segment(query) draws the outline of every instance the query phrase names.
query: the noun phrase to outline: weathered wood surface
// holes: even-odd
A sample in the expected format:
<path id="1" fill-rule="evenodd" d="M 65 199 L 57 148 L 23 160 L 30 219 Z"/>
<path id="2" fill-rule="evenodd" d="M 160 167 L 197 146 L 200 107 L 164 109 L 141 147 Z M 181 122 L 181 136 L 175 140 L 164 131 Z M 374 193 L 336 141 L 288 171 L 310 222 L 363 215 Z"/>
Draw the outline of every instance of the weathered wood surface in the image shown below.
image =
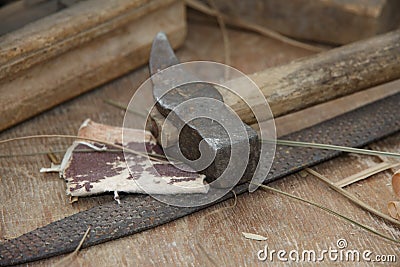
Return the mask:
<path id="1" fill-rule="evenodd" d="M 259 87 L 270 105 L 274 117 L 278 117 L 301 109 L 349 94 L 377 85 L 400 78 L 400 30 L 362 41 L 361 41 L 328 51 L 281 66 L 267 69 L 249 76 Z M 248 106 L 235 95 L 223 89 L 222 93 L 226 104 L 230 106 L 240 117 L 243 121 L 250 125 L 256 123 L 254 116 Z M 252 97 L 251 92 L 243 92 L 252 99 L 255 104 L 251 107 L 256 109 L 258 105 L 263 106 L 263 102 L 259 98 Z"/>
<path id="2" fill-rule="evenodd" d="M 277 136 L 282 136 L 295 131 L 298 129 L 309 127 L 326 120 L 330 119 L 343 113 L 344 112 L 350 111 L 377 100 L 391 95 L 396 92 L 400 92 L 400 85 L 398 80 L 389 83 L 368 89 L 328 102 L 324 103 L 296 112 L 274 119 L 277 126 Z"/>
<path id="3" fill-rule="evenodd" d="M 11 77 L 16 73 L 29 68 L 36 64 L 42 63 L 49 59 L 68 51 L 98 37 L 111 32 L 122 26 L 126 25 L 151 12 L 163 7 L 171 4 L 174 0 L 163 1 L 155 0 L 123 0 L 119 1 L 99 0 L 94 1 L 85 1 L 77 4 L 71 7 L 67 10 L 62 11 L 30 24 L 12 33 L 0 37 L 0 78 Z"/>
<path id="4" fill-rule="evenodd" d="M 400 24 L 400 5 L 399 1 L 391 0 L 315 0 L 311 1 L 307 0 L 252 0 L 248 1 L 234 0 L 233 1 L 215 0 L 216 4 L 223 13 L 232 16 L 237 16 L 245 19 L 250 22 L 265 26 L 292 37 L 336 44 L 343 44 L 362 39 L 397 28 Z"/>
<path id="5" fill-rule="evenodd" d="M 318 104 L 387 82 L 400 78 L 400 31 L 395 31 L 390 33 L 337 48 L 295 61 L 288 64 L 266 69 L 249 76 L 258 86 L 268 102 L 275 118 Z M 221 89 L 220 92 L 224 98 L 224 102 L 234 110 L 244 122 L 249 125 L 258 124 L 252 110 L 263 110 L 265 104 L 258 94 L 249 91 L 247 87 L 241 87 L 237 93 L 242 97 L 246 96 L 252 103 L 251 108 L 235 94 L 227 90 Z M 165 119 L 154 109 L 151 114 L 152 120 L 152 131 L 159 140 L 165 139 L 163 146 L 168 147 L 169 143 L 173 144 L 178 135 L 176 129 L 169 123 L 164 125 Z M 265 117 L 258 118 L 259 122 L 270 118 L 265 112 Z M 161 128 L 165 137 L 161 139 Z M 238 85 L 240 81 L 233 83 Z"/>
<path id="6" fill-rule="evenodd" d="M 4 34 L 18 29 L 32 21 L 39 19 L 56 12 L 63 8 L 63 7 L 58 0 L 44 1 L 18 0 L 8 4 L 4 6 L 0 6 L 0 18 L 2 22 L 0 26 L 0 36 Z"/>
<path id="7" fill-rule="evenodd" d="M 267 262 L 259 262 L 255 254 L 267 244 L 272 249 L 317 249 L 335 248 L 338 238 L 346 238 L 351 249 L 368 249 L 377 254 L 395 254 L 400 257 L 397 245 L 383 240 L 349 224 L 309 206 L 269 193 L 258 191 L 253 194 L 246 194 L 239 197 L 237 207 L 202 218 L 207 214 L 231 203 L 225 203 L 160 227 L 135 235 L 82 250 L 76 262 L 84 266 L 211 266 L 201 247 L 221 266 L 266 266 Z M 11 238 L 64 217 L 113 199 L 112 195 L 84 198 L 71 205 L 65 194 L 65 183 L 55 174 L 39 174 L 39 168 L 50 164 L 46 155 L 32 157 L 0 158 L 0 239 Z M 117 126 L 122 126 L 123 115 L 122 111 L 103 102 L 103 99 L 111 99 L 126 104 L 136 88 L 148 77 L 147 68 L 142 68 L 125 76 L 4 132 L 0 135 L 0 139 L 17 136 L 41 133 L 75 134 L 82 121 L 89 117 L 100 122 Z M 237 31 L 229 31 L 233 53 L 232 57 L 233 65 L 246 73 L 251 73 L 271 66 L 285 63 L 297 57 L 308 55 L 309 53 L 263 37 Z M 302 178 L 298 173 L 271 184 L 276 188 L 302 196 L 332 208 L 393 237 L 400 238 L 399 230 L 368 214 L 327 188 L 324 184 L 309 176 Z M 223 60 L 221 37 L 218 28 L 189 23 L 188 39 L 177 55 L 183 60 L 198 59 Z M 347 189 L 385 213 L 387 201 L 394 199 L 389 183 L 391 172 L 387 171 Z M 336 182 L 379 161 L 372 157 L 348 155 L 320 165 L 314 168 Z M 62 149 L 71 145 L 69 140 L 52 140 L 21 141 L 1 148 L 1 153 L 24 153 Z M 329 109 L 313 110 L 308 113 L 302 113 L 283 124 L 278 129 L 291 131 L 305 123 L 310 125 L 314 119 L 329 115 Z M 400 135 L 395 135 L 371 146 L 377 150 L 400 151 Z M 241 232 L 251 232 L 266 236 L 269 240 L 261 242 L 247 240 L 242 237 Z M 399 90 L 399 84 L 388 87 L 382 87 L 370 94 L 378 95 Z M 64 256 L 34 263 L 30 266 L 51 266 L 60 261 Z M 357 105 L 358 97 L 347 101 L 347 106 Z M 255 44 L 259 49 L 248 49 Z M 346 105 L 339 106 L 330 106 L 339 109 Z"/>
<path id="8" fill-rule="evenodd" d="M 169 35 L 175 48 L 182 43 L 186 34 L 185 10 L 183 2 L 174 0 L 162 1 L 157 0 L 139 1 L 127 1 L 97 1 L 94 5 L 87 1 L 79 3 L 70 8 L 29 25 L 14 33 L 0 37 L 0 108 L 2 115 L 0 119 L 0 130 L 4 129 L 119 76 L 147 62 L 151 43 L 154 36 L 158 31 L 163 30 Z"/>
<path id="9" fill-rule="evenodd" d="M 303 128 L 310 127 L 316 124 L 324 121 L 372 102 L 400 91 L 399 81 L 396 81 L 367 89 L 332 101 L 322 103 L 281 117 L 275 118 L 277 136 L 282 136 Z M 147 129 L 153 132 L 153 134 L 157 139 L 158 143 L 165 147 L 169 147 L 172 145 L 176 144 L 179 134 L 176 127 L 170 122 L 165 120 L 165 118 L 154 108 L 150 114 L 151 122 L 147 125 Z M 256 130 L 259 130 L 257 123 L 250 126 Z"/>

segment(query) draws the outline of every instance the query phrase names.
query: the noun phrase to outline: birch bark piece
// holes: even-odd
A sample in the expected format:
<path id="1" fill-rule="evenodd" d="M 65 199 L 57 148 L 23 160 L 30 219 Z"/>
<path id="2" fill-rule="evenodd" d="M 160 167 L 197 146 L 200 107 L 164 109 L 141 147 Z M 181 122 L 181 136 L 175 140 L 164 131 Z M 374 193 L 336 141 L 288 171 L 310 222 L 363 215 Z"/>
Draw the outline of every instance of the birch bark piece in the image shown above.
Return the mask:
<path id="1" fill-rule="evenodd" d="M 205 175 L 183 171 L 170 164 L 159 162 L 152 163 L 142 156 L 138 155 L 130 155 L 135 160 L 129 161 L 131 165 L 129 169 L 122 151 L 104 151 L 104 146 L 91 142 L 75 141 L 65 154 L 60 167 L 60 176 L 67 181 L 67 194 L 73 196 L 81 197 L 108 192 L 113 192 L 118 196 L 117 192 L 136 193 L 161 194 L 174 194 L 207 193 L 209 186 L 204 184 Z M 100 140 L 117 144 L 122 144 L 122 128 L 105 125 L 86 120 L 79 129 L 78 136 Z M 136 151 L 141 146 L 143 134 L 143 130 L 133 129 L 124 132 L 124 134 L 129 133 L 129 143 L 122 145 Z M 162 154 L 162 150 L 151 133 L 146 131 L 145 134 L 145 145 L 148 153 L 153 154 Z M 146 184 L 146 193 L 139 185 Z M 105 146 L 106 150 L 114 148 Z M 93 146 L 99 147 L 101 149 L 94 149 Z"/>

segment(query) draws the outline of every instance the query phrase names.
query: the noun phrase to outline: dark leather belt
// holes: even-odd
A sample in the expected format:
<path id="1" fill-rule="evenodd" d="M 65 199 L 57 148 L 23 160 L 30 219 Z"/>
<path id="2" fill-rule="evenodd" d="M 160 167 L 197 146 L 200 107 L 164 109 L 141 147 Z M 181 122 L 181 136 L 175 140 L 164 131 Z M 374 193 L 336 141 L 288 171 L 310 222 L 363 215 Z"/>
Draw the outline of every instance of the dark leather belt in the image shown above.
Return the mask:
<path id="1" fill-rule="evenodd" d="M 113 201 L 70 216 L 37 229 L 14 239 L 0 243 L 0 266 L 19 264 L 47 258 L 71 252 L 76 248 L 89 226 L 91 230 L 84 242 L 83 247 L 91 246 L 143 231 L 174 220 L 205 208 L 216 203 L 231 198 L 233 194 L 228 194 L 221 199 L 207 206 L 188 208 L 180 208 L 167 205 L 145 195 L 127 195 L 121 201 L 121 206 Z M 281 139 L 330 144 L 353 147 L 360 147 L 394 133 L 400 130 L 400 112 L 398 112 L 400 100 L 400 93 L 365 106 L 314 126 L 288 135 Z M 292 173 L 338 156 L 340 152 L 335 151 L 296 147 L 278 146 L 272 167 L 266 178 L 265 183 L 273 181 Z M 238 194 L 246 192 L 249 184 L 240 184 L 233 189 Z M 211 188 L 209 194 L 214 194 Z M 190 198 L 190 194 L 185 197 Z"/>

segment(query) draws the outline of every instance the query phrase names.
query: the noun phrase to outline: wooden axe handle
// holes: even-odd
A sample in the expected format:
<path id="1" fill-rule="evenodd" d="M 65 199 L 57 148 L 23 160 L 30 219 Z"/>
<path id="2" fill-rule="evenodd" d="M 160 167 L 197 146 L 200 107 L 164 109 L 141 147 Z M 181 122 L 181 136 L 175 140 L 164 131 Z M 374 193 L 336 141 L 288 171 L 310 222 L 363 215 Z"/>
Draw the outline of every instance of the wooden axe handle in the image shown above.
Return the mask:
<path id="1" fill-rule="evenodd" d="M 270 68 L 248 76 L 258 85 L 268 102 L 275 117 L 280 116 L 365 89 L 400 78 L 400 29 L 392 32 L 357 42 L 294 61 L 286 65 Z M 246 104 L 225 90 L 221 90 L 225 102 L 236 111 L 242 120 L 249 125 L 256 123 L 254 116 Z M 258 99 L 253 99 L 256 103 Z"/>
<path id="2" fill-rule="evenodd" d="M 268 69 L 248 76 L 258 85 L 268 102 L 275 118 L 277 117 L 346 95 L 400 78 L 400 30 L 392 32 L 330 50 L 310 57 L 299 59 L 288 64 Z M 230 106 L 240 117 L 248 126 L 257 123 L 251 110 L 240 98 L 226 90 L 220 90 L 226 104 Z M 160 142 L 160 134 L 165 118 L 154 109 L 151 114 L 152 119 L 149 127 Z M 165 123 L 163 133 L 165 140 L 161 145 L 167 147 L 178 139 L 177 129 L 169 122 Z M 253 102 L 262 106 L 263 101 L 254 98 Z M 249 94 L 251 99 L 251 93 L 243 92 Z"/>

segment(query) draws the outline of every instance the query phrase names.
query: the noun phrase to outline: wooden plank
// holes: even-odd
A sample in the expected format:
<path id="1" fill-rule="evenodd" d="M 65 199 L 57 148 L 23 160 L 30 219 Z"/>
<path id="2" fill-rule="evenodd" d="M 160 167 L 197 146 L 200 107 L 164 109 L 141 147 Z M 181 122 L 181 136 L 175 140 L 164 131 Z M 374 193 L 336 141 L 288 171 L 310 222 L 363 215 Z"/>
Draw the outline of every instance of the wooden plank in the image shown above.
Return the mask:
<path id="1" fill-rule="evenodd" d="M 289 263 L 265 262 L 258 261 L 256 253 L 266 245 L 275 250 L 284 249 L 288 251 L 294 249 L 307 250 L 337 249 L 336 241 L 344 237 L 349 244 L 347 249 L 369 250 L 376 254 L 396 254 L 398 263 L 400 256 L 397 245 L 382 239 L 319 210 L 275 194 L 258 191 L 240 196 L 234 209 L 225 209 L 213 214 L 209 213 L 233 203 L 228 202 L 156 228 L 134 235 L 82 250 L 70 266 L 146 266 L 212 266 L 207 255 L 212 256 L 218 266 L 265 266 L 270 265 L 285 266 Z M 14 237 L 75 213 L 112 200 L 113 194 L 80 199 L 71 205 L 65 193 L 65 183 L 55 174 L 40 174 L 39 169 L 50 164 L 45 154 L 31 157 L 0 158 L 0 240 Z M 65 103 L 26 122 L 1 133 L 0 139 L 40 133 L 75 134 L 82 121 L 88 117 L 106 124 L 121 126 L 123 118 L 121 110 L 104 103 L 103 99 L 111 99 L 126 105 L 133 93 L 148 76 L 147 68 L 143 67 L 97 89 Z M 257 35 L 240 31 L 228 30 L 232 49 L 232 61 L 235 67 L 249 74 L 269 66 L 287 63 L 295 58 L 305 55 L 303 51 Z M 400 230 L 363 211 L 343 198 L 312 177 L 304 177 L 294 174 L 270 185 L 271 186 L 318 202 L 395 238 L 400 238 Z M 221 36 L 218 28 L 189 22 L 188 37 L 177 55 L 185 60 L 223 60 Z M 387 201 L 395 199 L 390 184 L 391 171 L 386 171 L 356 185 L 351 185 L 347 190 L 385 213 Z M 379 161 L 373 158 L 348 155 L 320 165 L 315 169 L 335 182 L 360 171 Z M 27 153 L 67 148 L 71 140 L 45 140 L 19 142 L 0 147 L 1 153 Z M 317 119 L 322 112 L 310 110 L 281 124 L 281 132 L 296 131 L 294 125 L 302 128 L 302 120 Z M 395 135 L 388 139 L 380 142 L 370 148 L 385 151 L 400 151 L 400 135 Z M 32 266 L 54 266 L 63 259 L 66 255 L 28 264 Z M 254 241 L 243 238 L 242 232 L 249 232 L 266 236 L 267 241 Z M 319 265 L 335 264 L 339 266 L 350 265 L 367 265 L 362 263 L 332 262 L 326 260 Z M 343 107 L 341 102 L 325 110 L 326 114 Z M 358 105 L 358 98 L 352 98 L 345 106 Z M 259 49 L 248 49 L 256 44 Z M 313 263 L 298 262 L 306 266 Z M 387 263 L 388 267 L 397 263 Z M 393 88 L 400 87 L 396 83 Z"/>
<path id="2" fill-rule="evenodd" d="M 310 57 L 294 61 L 289 64 L 267 69 L 249 76 L 259 87 L 271 107 L 274 117 L 278 117 L 296 111 L 333 99 L 400 78 L 400 30 L 392 32 L 330 50 Z M 256 123 L 254 116 L 246 104 L 235 95 L 226 90 L 220 91 L 224 98 L 224 102 L 232 108 L 240 117 L 243 121 L 250 125 Z M 251 108 L 256 108 L 264 103 L 257 97 L 252 97 L 251 93 L 244 91 L 242 95 L 248 95 L 255 103 Z"/>
<path id="3" fill-rule="evenodd" d="M 358 173 L 352 175 L 335 183 L 334 185 L 342 188 L 347 186 L 353 183 L 355 183 L 364 179 L 366 179 L 376 174 L 384 171 L 390 169 L 398 167 L 400 164 L 398 163 L 394 163 L 384 161 L 380 163 L 362 171 Z"/>
<path id="4" fill-rule="evenodd" d="M 158 0 L 121 0 L 117 1 L 101 0 L 89 0 L 78 3 L 67 9 L 32 23 L 14 32 L 0 37 L 0 80 L 6 77 L 8 81 L 17 73 L 33 66 L 44 62 L 54 57 L 103 35 L 110 33 L 117 29 L 135 21 L 147 14 L 158 9 L 164 8 L 177 0 L 168 0 L 164 1 Z"/>
<path id="5" fill-rule="evenodd" d="M 147 6 L 134 10 L 141 14 L 140 19 L 130 22 L 109 34 L 104 35 L 60 55 L 49 59 L 29 69 L 17 72 L 19 76 L 10 81 L 4 79 L 0 84 L 0 93 L 2 97 L 0 101 L 2 115 L 0 119 L 0 130 L 4 129 L 47 109 L 121 75 L 147 62 L 151 43 L 156 33 L 161 30 L 166 32 L 171 40 L 175 48 L 183 42 L 186 32 L 185 12 L 183 3 L 179 1 L 169 1 L 169 5 L 163 4 L 162 8 L 154 9 L 154 5 L 160 1 L 149 2 L 151 9 Z M 81 38 L 78 33 L 74 37 L 79 44 Z M 70 39 L 65 41 L 69 43 Z"/>
<path id="6" fill-rule="evenodd" d="M 6 33 L 14 31 L 33 21 L 34 21 L 49 15 L 58 11 L 62 8 L 58 0 L 40 1 L 34 1 L 20 0 L 2 8 L 0 8 L 0 17 L 1 21 L 0 30 L 0 36 Z"/>
<path id="7" fill-rule="evenodd" d="M 307 128 L 340 115 L 376 101 L 385 97 L 388 97 L 400 92 L 400 80 L 397 80 L 390 83 L 388 83 L 365 90 L 331 101 L 326 102 L 295 112 L 276 118 L 275 120 L 276 134 L 278 138 L 296 131 Z M 153 109 L 150 114 L 151 119 L 149 124 L 147 125 L 147 129 L 153 132 L 159 143 L 164 147 L 169 147 L 177 142 L 178 130 L 157 111 L 158 110 Z M 256 130 L 260 130 L 257 124 L 251 125 Z M 164 134 L 163 139 L 160 135 L 161 131 Z M 340 109 L 336 108 L 340 105 Z"/>
<path id="8" fill-rule="evenodd" d="M 400 30 L 389 33 L 347 45 L 284 65 L 258 72 L 249 76 L 259 87 L 265 99 L 243 87 L 238 89 L 235 94 L 230 91 L 221 88 L 220 92 L 226 105 L 232 108 L 245 123 L 252 125 L 269 119 L 269 114 L 265 113 L 265 117 L 256 119 L 252 110 L 264 110 L 266 98 L 275 118 L 331 100 L 400 78 Z M 174 142 L 179 135 L 171 124 L 164 125 L 164 117 L 157 115 L 157 110 L 152 110 L 152 131 L 159 141 L 163 139 L 159 134 L 163 128 L 166 133 L 165 139 L 169 143 L 161 143 L 164 147 Z M 247 97 L 251 108 L 239 97 Z M 240 77 L 237 82 L 233 81 L 232 84 L 240 84 Z"/>
<path id="9" fill-rule="evenodd" d="M 400 2 L 395 0 L 310 0 L 252 0 L 246 1 L 236 0 L 230 1 L 216 0 L 216 5 L 224 14 L 232 16 L 238 16 L 253 23 L 268 27 L 286 35 L 301 39 L 305 39 L 336 44 L 343 44 L 366 38 L 374 35 L 392 30 L 396 28 L 400 25 Z"/>
<path id="10" fill-rule="evenodd" d="M 397 80 L 390 83 L 385 84 L 365 90 L 340 98 L 333 101 L 327 102 L 296 112 L 275 119 L 275 123 L 277 131 L 277 136 L 283 136 L 300 129 L 308 128 L 314 125 L 345 113 L 383 98 L 400 92 L 400 80 Z M 340 109 L 336 108 L 340 105 Z"/>

